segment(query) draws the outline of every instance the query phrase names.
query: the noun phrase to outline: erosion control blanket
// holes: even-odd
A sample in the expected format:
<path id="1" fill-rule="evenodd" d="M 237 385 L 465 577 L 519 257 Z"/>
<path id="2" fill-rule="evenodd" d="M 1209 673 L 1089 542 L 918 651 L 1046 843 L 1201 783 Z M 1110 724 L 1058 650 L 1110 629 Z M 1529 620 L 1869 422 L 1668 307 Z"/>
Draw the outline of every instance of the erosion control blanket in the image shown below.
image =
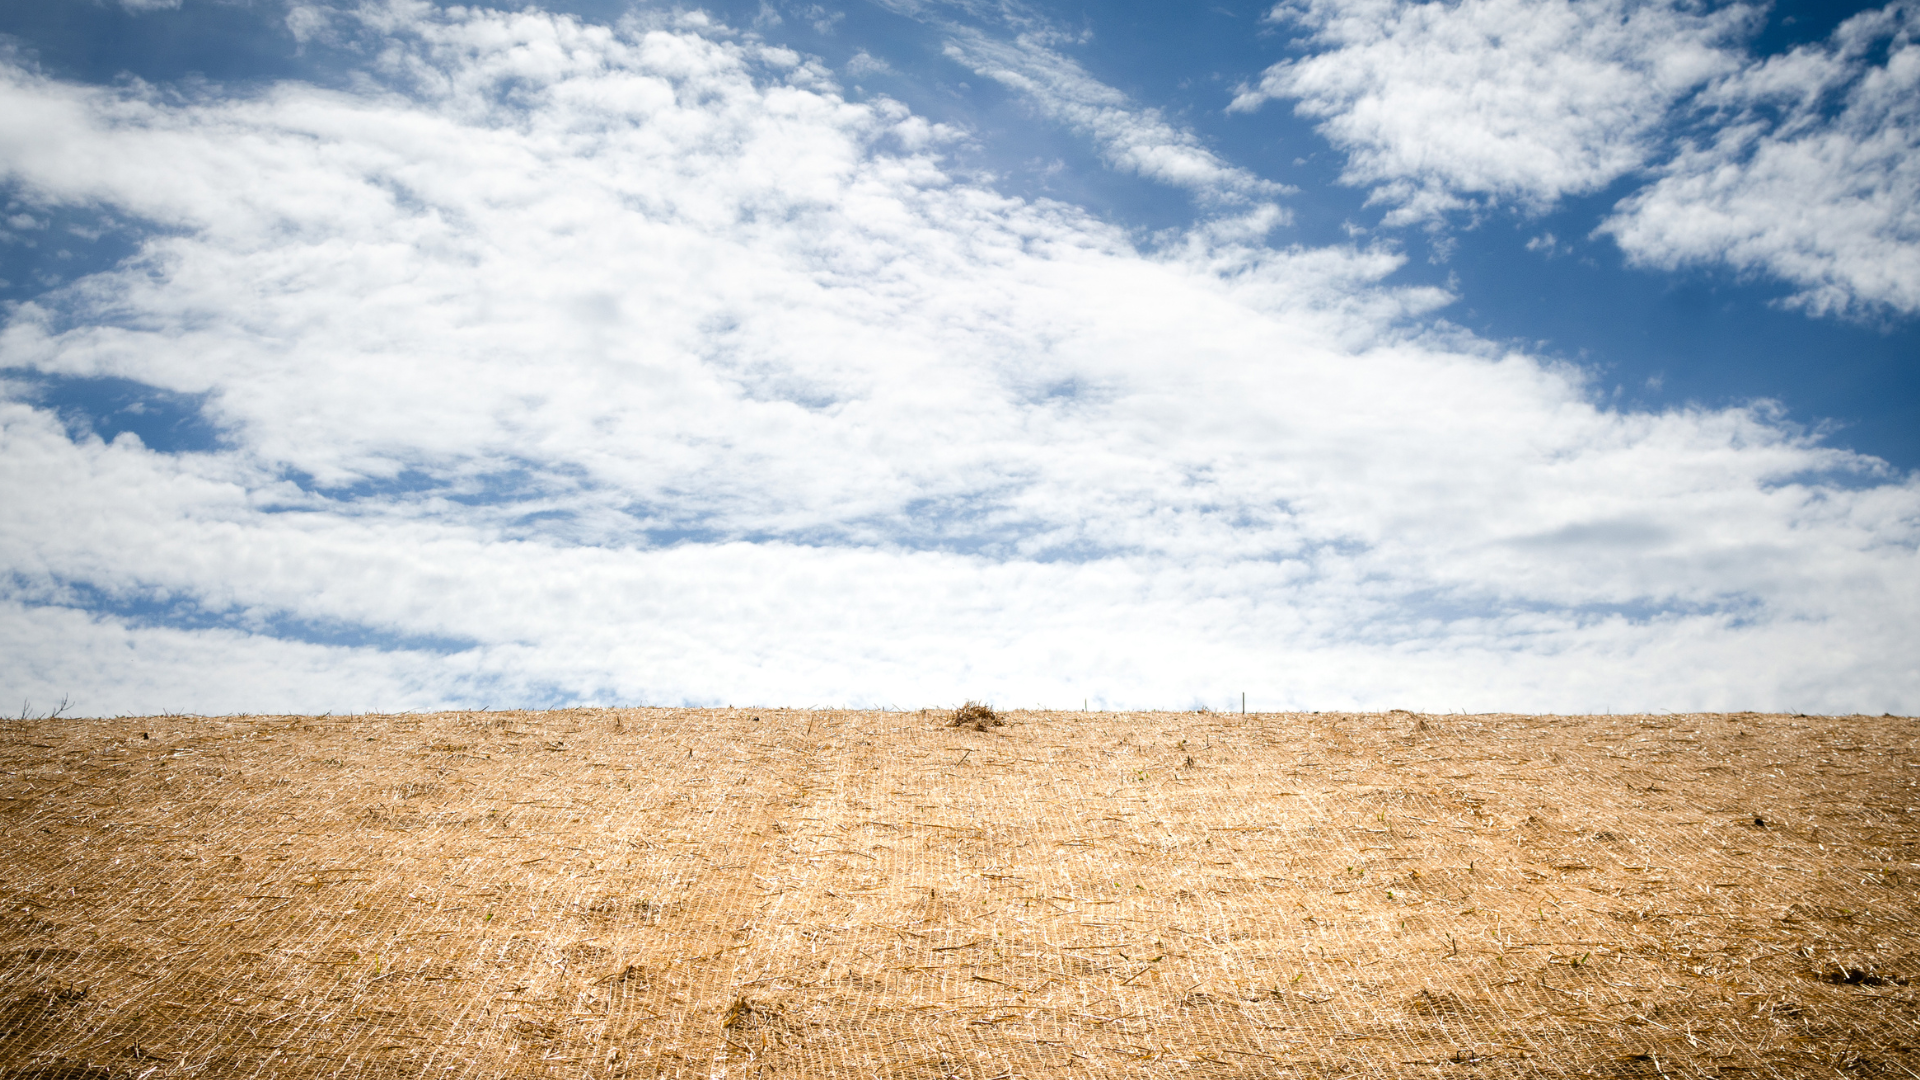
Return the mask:
<path id="1" fill-rule="evenodd" d="M 1700 1076 L 1920 1076 L 1918 723 L 1902 718 L 1687 715 L 1593 717 L 1011 712 L 961 727 L 945 712 L 633 709 L 391 716 L 65 719 L 0 726 L 0 1075 L 82 1077 L 433 1077 Z"/>

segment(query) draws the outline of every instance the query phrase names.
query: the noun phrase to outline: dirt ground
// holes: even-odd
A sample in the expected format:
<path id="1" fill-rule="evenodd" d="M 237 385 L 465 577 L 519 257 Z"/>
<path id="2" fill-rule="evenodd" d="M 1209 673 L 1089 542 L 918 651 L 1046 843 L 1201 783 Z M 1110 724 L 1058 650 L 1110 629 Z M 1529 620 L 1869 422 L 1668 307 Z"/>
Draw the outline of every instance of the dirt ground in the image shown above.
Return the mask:
<path id="1" fill-rule="evenodd" d="M 951 728 L 937 712 L 634 709 L 390 716 L 79 719 L 0 724 L 0 1072 L 6 1078 L 209 1077 L 1106 1077 L 1920 1076 L 1920 723 L 1908 718 L 1753 715 L 1590 716 L 1016 712 L 984 731 Z"/>

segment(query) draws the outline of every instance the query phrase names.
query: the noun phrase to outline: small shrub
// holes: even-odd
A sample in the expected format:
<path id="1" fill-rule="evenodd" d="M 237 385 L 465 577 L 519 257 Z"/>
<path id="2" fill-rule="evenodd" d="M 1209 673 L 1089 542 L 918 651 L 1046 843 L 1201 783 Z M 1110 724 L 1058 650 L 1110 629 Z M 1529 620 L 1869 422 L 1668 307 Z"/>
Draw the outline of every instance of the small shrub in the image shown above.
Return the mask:
<path id="1" fill-rule="evenodd" d="M 1004 722 L 989 705 L 977 701 L 969 700 L 954 712 L 949 726 L 958 728 L 969 727 L 974 730 L 983 732 L 992 727 L 1003 726 Z"/>

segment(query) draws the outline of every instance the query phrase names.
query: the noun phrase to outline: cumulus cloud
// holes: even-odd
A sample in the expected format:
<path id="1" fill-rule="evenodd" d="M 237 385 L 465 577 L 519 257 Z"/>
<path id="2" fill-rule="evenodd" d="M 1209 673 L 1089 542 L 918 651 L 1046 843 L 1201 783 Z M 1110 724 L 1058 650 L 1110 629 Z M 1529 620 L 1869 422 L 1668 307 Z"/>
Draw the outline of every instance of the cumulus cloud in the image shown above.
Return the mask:
<path id="1" fill-rule="evenodd" d="M 1660 169 L 1657 181 L 1622 202 L 1603 226 L 1636 261 L 1661 268 L 1710 262 L 1772 274 L 1799 287 L 1792 301 L 1816 314 L 1920 313 L 1920 42 L 1920 6 L 1898 3 L 1847 19 L 1827 42 L 1801 47 L 1746 68 L 1716 84 L 1706 104 L 1723 113 L 1711 135 L 1687 147 Z"/>
<path id="2" fill-rule="evenodd" d="M 1490 198 L 1540 210 L 1566 195 L 1595 191 L 1642 166 L 1661 149 L 1667 113 L 1674 104 L 1740 63 L 1737 41 L 1753 26 L 1760 9 L 1739 3 L 1715 9 L 1650 0 L 1296 0 L 1275 6 L 1270 17 L 1305 29 L 1310 54 L 1270 66 L 1255 85 L 1243 87 L 1229 108 L 1244 111 L 1274 99 L 1294 100 L 1297 113 L 1321 120 L 1317 130 L 1348 155 L 1346 182 L 1375 188 L 1376 199 L 1393 204 L 1390 223 L 1416 222 Z"/>
<path id="3" fill-rule="evenodd" d="M 1798 287 L 1791 302 L 1817 315 L 1920 312 L 1920 49 L 1913 42 L 1916 6 L 1905 0 L 1850 18 L 1828 41 L 1757 60 L 1746 52 L 1762 8 L 1738 3 L 1712 8 L 1672 0 L 1295 0 L 1273 8 L 1272 18 L 1304 28 L 1307 55 L 1273 65 L 1229 107 L 1249 111 L 1272 99 L 1289 99 L 1347 159 L 1345 182 L 1370 188 L 1389 225 L 1435 224 L 1451 213 L 1507 203 L 1533 213 L 1632 176 L 1652 181 L 1622 201 L 1597 231 L 1612 235 L 1633 262 L 1656 268 L 1713 263 L 1772 275 Z"/>
<path id="4" fill-rule="evenodd" d="M 105 442 L 36 403 L 24 378 L 0 385 L 0 446 L 11 511 L 0 519 L 0 638 L 11 661 L 0 689 L 38 699 L 72 691 L 86 710 L 361 708 L 579 700 L 919 704 L 987 694 L 1004 703 L 1222 704 L 1244 689 L 1256 706 L 1915 708 L 1920 684 L 1904 646 L 1920 622 L 1920 486 L 1787 429 L 1764 408 L 1639 414 L 1600 409 L 1577 374 L 1418 323 L 1444 295 L 1382 285 L 1400 258 L 1383 249 L 1268 247 L 1262 225 L 1228 217 L 1145 254 L 1123 233 L 1069 206 L 1013 200 L 955 175 L 939 155 L 955 136 L 891 101 L 849 102 L 817 62 L 714 27 L 587 24 L 564 16 L 394 4 L 329 21 L 378 59 L 343 91 L 283 82 L 240 97 L 70 85 L 12 64 L 0 69 L 0 168 L 26 205 L 101 207 L 149 227 L 136 256 L 13 309 L 0 336 L 0 367 L 41 380 L 117 377 L 196 400 L 221 437 L 214 448 L 169 453 L 127 433 Z"/>

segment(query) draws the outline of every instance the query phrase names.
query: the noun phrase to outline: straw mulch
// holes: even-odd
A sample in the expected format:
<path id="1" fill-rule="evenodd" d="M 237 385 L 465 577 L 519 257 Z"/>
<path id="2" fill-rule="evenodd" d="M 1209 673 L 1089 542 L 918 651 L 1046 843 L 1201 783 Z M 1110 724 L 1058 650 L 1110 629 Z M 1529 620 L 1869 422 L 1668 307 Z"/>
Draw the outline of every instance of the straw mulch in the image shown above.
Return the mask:
<path id="1" fill-rule="evenodd" d="M 575 1077 L 1640 1076 L 1920 1076 L 1920 843 L 1915 720 L 1700 714 L 1608 717 L 999 713 L 1003 726 L 954 728 L 951 713 L 636 709 L 414 716 L 57 720 L 0 725 L 0 1077 Z"/>

